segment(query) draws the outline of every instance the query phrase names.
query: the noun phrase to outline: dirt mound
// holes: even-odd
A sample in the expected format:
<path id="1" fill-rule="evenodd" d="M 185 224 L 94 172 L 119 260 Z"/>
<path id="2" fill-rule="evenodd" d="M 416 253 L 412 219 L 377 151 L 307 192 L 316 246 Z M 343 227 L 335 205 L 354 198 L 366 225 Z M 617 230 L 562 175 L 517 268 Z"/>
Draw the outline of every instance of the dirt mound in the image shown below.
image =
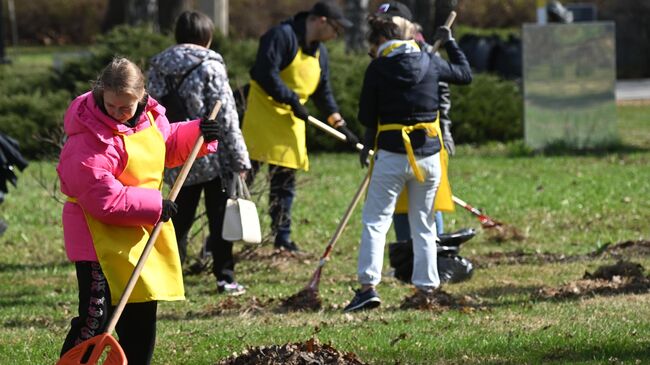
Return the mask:
<path id="1" fill-rule="evenodd" d="M 643 279 L 644 268 L 641 264 L 620 260 L 615 265 L 603 266 L 599 267 L 593 274 L 588 272 L 587 271 L 582 279 L 600 279 L 612 281 L 617 277 L 623 277 Z"/>
<path id="2" fill-rule="evenodd" d="M 436 312 L 440 312 L 452 309 L 457 309 L 466 312 L 472 312 L 480 308 L 475 299 L 468 296 L 457 298 L 446 292 L 440 289 L 428 293 L 418 290 L 412 295 L 405 298 L 400 305 L 400 309 L 411 309 L 432 311 Z"/>
<path id="3" fill-rule="evenodd" d="M 620 261 L 613 265 L 600 266 L 593 274 L 586 272 L 582 279 L 564 285 L 558 288 L 544 288 L 539 290 L 538 296 L 543 299 L 557 299 L 574 298 L 597 295 L 610 295 L 634 293 L 644 293 L 650 291 L 650 278 L 643 275 L 644 268 L 640 264 L 624 261 Z"/>
<path id="4" fill-rule="evenodd" d="M 318 291 L 314 290 L 310 288 L 306 288 L 282 301 L 280 308 L 287 311 L 296 311 L 319 310 L 322 306 L 322 302 L 318 295 Z"/>
<path id="5" fill-rule="evenodd" d="M 355 365 L 361 365 L 366 364 L 360 360 L 356 354 L 349 352 L 343 352 L 339 351 L 327 344 L 320 344 L 317 339 L 311 339 L 303 343 L 294 343 L 282 345 L 274 345 L 266 347 L 260 347 L 250 348 L 246 350 L 240 355 L 234 354 L 230 357 L 217 363 L 217 365 L 251 365 L 255 364 L 276 365 L 314 365 L 318 364 Z"/>

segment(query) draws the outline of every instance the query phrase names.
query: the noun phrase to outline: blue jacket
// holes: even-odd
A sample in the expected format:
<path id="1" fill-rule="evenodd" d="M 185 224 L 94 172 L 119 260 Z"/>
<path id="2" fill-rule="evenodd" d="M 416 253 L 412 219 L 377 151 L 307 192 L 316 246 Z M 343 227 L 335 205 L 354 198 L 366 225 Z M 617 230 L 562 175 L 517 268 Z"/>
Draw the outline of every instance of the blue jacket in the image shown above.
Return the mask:
<path id="1" fill-rule="evenodd" d="M 304 54 L 315 55 L 319 49 L 319 62 L 321 70 L 321 77 L 318 87 L 311 98 L 319 109 L 327 115 L 338 111 L 338 107 L 334 99 L 329 80 L 328 54 L 325 46 L 320 41 L 305 45 L 305 37 L 307 12 L 302 12 L 297 14 L 292 18 L 272 28 L 261 37 L 255 62 L 250 71 L 251 79 L 255 80 L 269 96 L 278 102 L 290 105 L 299 101 L 298 96 L 284 84 L 279 75 L 280 71 L 288 67 L 295 57 L 300 46 Z"/>
<path id="2" fill-rule="evenodd" d="M 378 124 L 390 124 L 395 123 L 410 125 L 435 120 L 440 106 L 438 83 L 442 81 L 454 84 L 469 84 L 472 79 L 470 65 L 455 41 L 449 41 L 445 45 L 450 61 L 445 60 L 430 53 L 419 51 L 379 57 L 373 60 L 367 68 L 360 97 L 358 119 L 367 129 L 364 143 L 373 145 Z M 415 155 L 428 156 L 439 152 L 441 147 L 438 137 L 429 138 L 424 130 L 417 130 L 409 134 Z M 398 153 L 406 153 L 400 131 L 386 131 L 379 135 L 376 148 Z"/>

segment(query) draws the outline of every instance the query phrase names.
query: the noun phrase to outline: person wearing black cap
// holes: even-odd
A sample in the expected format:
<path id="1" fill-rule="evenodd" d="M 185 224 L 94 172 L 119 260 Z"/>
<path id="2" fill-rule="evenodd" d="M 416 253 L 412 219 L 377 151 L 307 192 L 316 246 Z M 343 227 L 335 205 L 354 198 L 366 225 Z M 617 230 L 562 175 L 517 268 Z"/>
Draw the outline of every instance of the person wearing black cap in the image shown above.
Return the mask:
<path id="1" fill-rule="evenodd" d="M 275 247 L 297 252 L 298 247 L 291 239 L 291 210 L 295 194 L 295 174 L 297 169 L 308 170 L 309 164 L 305 140 L 305 124 L 310 114 L 304 105 L 311 96 L 317 107 L 328 116 L 327 122 L 346 136 L 348 142 L 355 145 L 359 139 L 346 127 L 330 87 L 327 49 L 323 43 L 334 39 L 352 25 L 334 1 L 319 1 L 309 11 L 301 12 L 266 32 L 261 38 L 255 62 L 250 72 L 251 80 L 242 130 L 253 166 L 249 180 L 250 184 L 261 164 L 266 162 L 269 166 L 271 185 L 269 208 Z"/>

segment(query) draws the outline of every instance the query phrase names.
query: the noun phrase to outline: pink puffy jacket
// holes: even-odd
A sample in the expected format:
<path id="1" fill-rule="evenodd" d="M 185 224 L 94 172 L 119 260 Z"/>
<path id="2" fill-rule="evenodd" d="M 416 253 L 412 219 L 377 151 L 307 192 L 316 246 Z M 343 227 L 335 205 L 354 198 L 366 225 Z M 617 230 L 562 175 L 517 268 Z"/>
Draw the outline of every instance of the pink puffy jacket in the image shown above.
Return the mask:
<path id="1" fill-rule="evenodd" d="M 181 165 L 189 155 L 199 134 L 199 120 L 170 124 L 164 114 L 165 109 L 150 97 L 135 127 L 132 128 L 115 120 L 101 111 L 96 104 L 93 95 L 89 92 L 76 98 L 69 107 L 65 115 L 64 128 L 67 138 L 61 153 L 57 170 L 60 180 L 62 192 L 67 196 L 76 198 L 77 203 L 65 202 L 62 217 L 67 257 L 72 261 L 97 261 L 97 257 L 83 211 L 108 224 L 130 226 L 154 225 L 159 219 L 162 212 L 162 194 L 159 190 L 123 185 L 117 178 L 125 168 L 128 157 L 125 150 L 123 140 L 116 132 L 128 135 L 151 126 L 146 113 L 151 111 L 157 127 L 165 140 L 166 148 L 165 167 L 173 167 Z M 217 150 L 217 140 L 201 147 L 199 157 Z"/>

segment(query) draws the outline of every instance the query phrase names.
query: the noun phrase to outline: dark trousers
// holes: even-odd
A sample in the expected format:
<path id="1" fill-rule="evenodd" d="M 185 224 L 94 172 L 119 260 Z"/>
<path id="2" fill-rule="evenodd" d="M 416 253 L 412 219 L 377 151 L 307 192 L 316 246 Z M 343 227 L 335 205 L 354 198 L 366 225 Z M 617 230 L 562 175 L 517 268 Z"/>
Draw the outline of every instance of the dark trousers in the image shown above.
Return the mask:
<path id="1" fill-rule="evenodd" d="M 205 204 L 209 228 L 209 235 L 207 241 L 207 248 L 212 252 L 213 260 L 213 272 L 218 281 L 225 281 L 230 283 L 235 280 L 234 275 L 235 261 L 233 255 L 233 243 L 222 238 L 222 229 L 226 203 L 228 195 L 223 186 L 220 178 L 216 178 L 208 182 L 182 187 L 175 201 L 178 206 L 178 213 L 172 218 L 182 263 L 186 259 L 189 232 L 195 219 L 196 212 L 202 191 L 205 195 Z"/>
<path id="2" fill-rule="evenodd" d="M 61 356 L 79 343 L 105 332 L 108 322 L 115 308 L 111 304 L 111 294 L 106 279 L 98 262 L 83 261 L 75 263 L 79 292 L 78 316 L 72 319 L 71 326 L 63 345 L 61 352 Z M 125 307 L 116 326 L 116 330 L 120 345 L 127 356 L 128 364 L 133 365 L 150 365 L 155 345 L 157 301 L 140 303 L 129 303 Z"/>
<path id="3" fill-rule="evenodd" d="M 271 225 L 272 233 L 275 237 L 275 244 L 282 244 L 291 242 L 291 210 L 295 195 L 295 180 L 296 171 L 295 169 L 269 164 L 270 185 L 269 206 L 269 212 L 271 219 Z M 262 164 L 260 161 L 251 160 L 252 166 L 247 183 L 250 185 L 259 171 Z"/>

